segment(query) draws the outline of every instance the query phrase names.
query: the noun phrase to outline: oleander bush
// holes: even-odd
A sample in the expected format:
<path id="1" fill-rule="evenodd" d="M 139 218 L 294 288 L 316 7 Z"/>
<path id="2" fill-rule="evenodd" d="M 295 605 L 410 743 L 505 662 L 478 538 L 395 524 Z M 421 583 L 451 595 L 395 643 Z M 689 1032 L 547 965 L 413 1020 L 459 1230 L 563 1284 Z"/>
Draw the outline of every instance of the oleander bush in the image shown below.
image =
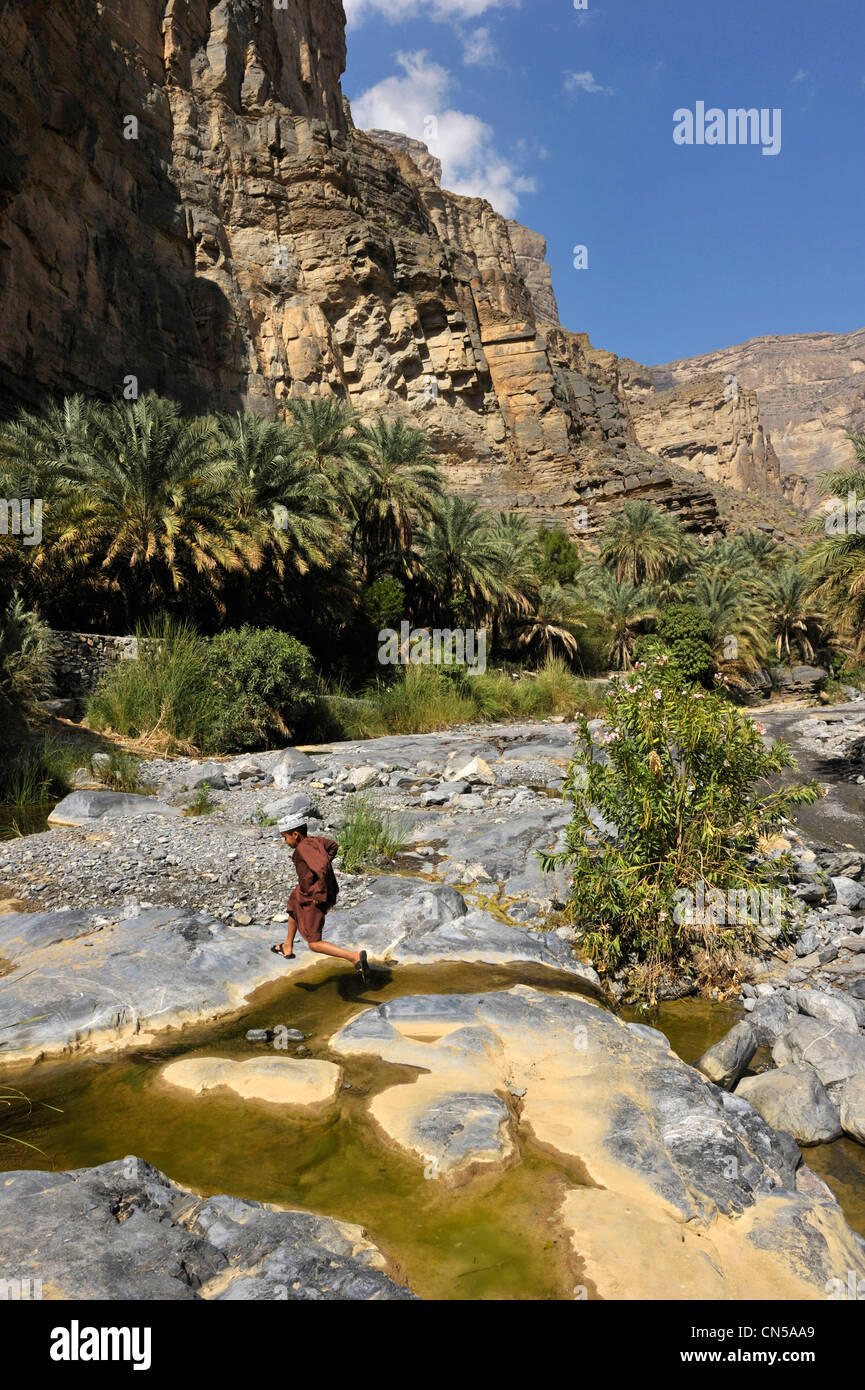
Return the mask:
<path id="1" fill-rule="evenodd" d="M 612 972 L 623 964 L 632 965 L 632 988 L 651 997 L 664 970 L 691 972 L 697 955 L 731 958 L 754 939 L 766 893 L 782 896 L 789 859 L 759 857 L 759 840 L 777 831 L 795 805 L 813 803 L 822 793 L 817 782 L 775 785 L 779 775 L 797 765 L 789 748 L 781 739 L 765 747 L 759 726 L 721 694 L 684 681 L 676 663 L 664 654 L 639 665 L 607 695 L 604 731 L 592 733 L 584 716 L 579 719 L 574 758 L 564 788 L 574 807 L 563 851 L 540 856 L 546 870 L 566 865 L 574 874 L 567 916 L 580 930 L 583 948 L 599 970 Z M 727 921 L 728 914 L 716 910 L 722 894 L 724 902 L 745 894 L 746 920 Z"/>

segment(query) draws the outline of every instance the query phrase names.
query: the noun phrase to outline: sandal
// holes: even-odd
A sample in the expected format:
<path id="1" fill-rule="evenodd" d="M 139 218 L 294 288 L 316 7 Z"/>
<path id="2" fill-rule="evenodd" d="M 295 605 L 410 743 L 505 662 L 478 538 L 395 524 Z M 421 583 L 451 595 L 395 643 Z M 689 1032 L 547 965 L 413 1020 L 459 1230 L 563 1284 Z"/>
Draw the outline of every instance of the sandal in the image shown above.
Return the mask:
<path id="1" fill-rule="evenodd" d="M 271 945 L 271 950 L 272 952 L 281 956 L 286 960 L 291 960 L 296 958 L 294 951 L 288 955 L 283 949 L 282 944 Z"/>

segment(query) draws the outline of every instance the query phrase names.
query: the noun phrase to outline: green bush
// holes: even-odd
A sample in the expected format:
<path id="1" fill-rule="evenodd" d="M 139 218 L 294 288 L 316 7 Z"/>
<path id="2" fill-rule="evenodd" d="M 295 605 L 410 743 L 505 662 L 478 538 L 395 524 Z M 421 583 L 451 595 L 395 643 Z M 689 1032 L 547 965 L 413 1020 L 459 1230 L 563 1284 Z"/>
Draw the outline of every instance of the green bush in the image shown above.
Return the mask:
<path id="1" fill-rule="evenodd" d="M 41 621 L 37 614 L 27 609 L 22 599 L 15 593 L 0 615 L 0 712 L 8 717 L 31 710 L 50 684 L 53 675 L 54 665 L 50 631 Z"/>
<path id="2" fill-rule="evenodd" d="M 405 610 L 406 601 L 405 592 L 402 584 L 392 576 L 385 575 L 364 588 L 362 596 L 362 609 L 376 630 L 393 626 L 399 621 Z"/>
<path id="3" fill-rule="evenodd" d="M 714 632 L 711 624 L 697 607 L 687 604 L 673 604 L 663 610 L 657 622 L 657 636 L 668 649 L 673 660 L 685 679 L 700 682 L 708 685 L 711 681 L 714 665 L 713 658 Z"/>
<path id="4" fill-rule="evenodd" d="M 246 626 L 219 634 L 210 644 L 210 670 L 216 696 L 216 712 L 210 745 L 216 750 L 228 751 L 262 747 L 279 738 L 290 738 L 314 699 L 314 667 L 309 649 L 289 634 L 273 629 L 258 629 Z"/>
<path id="5" fill-rule="evenodd" d="M 109 749 L 101 758 L 91 754 L 86 760 L 86 764 L 93 777 L 112 790 L 124 793 L 139 793 L 148 790 L 142 786 L 140 779 L 140 758 L 116 749 Z"/>
<path id="6" fill-rule="evenodd" d="M 830 660 L 831 682 L 839 690 L 842 685 L 847 685 L 860 690 L 865 689 L 865 667 L 852 660 L 846 653 L 834 653 Z"/>
<path id="7" fill-rule="evenodd" d="M 206 781 L 197 789 L 192 797 L 183 808 L 182 814 L 187 817 L 207 816 L 215 810 L 217 803 L 212 800 L 210 785 Z"/>
<path id="8" fill-rule="evenodd" d="M 309 650 L 292 636 L 276 630 L 245 627 L 224 632 L 211 640 L 201 636 L 188 626 L 169 623 L 139 636 L 139 660 L 117 663 L 88 705 L 90 725 L 181 751 L 228 752 L 264 747 L 269 741 L 288 738 L 313 701 L 313 667 Z"/>
<path id="9" fill-rule="evenodd" d="M 539 529 L 537 538 L 540 556 L 536 566 L 538 577 L 542 583 L 551 584 L 557 583 L 565 586 L 573 584 L 581 565 L 580 549 L 562 525 L 556 525 Z"/>
<path id="10" fill-rule="evenodd" d="M 608 671 L 611 637 L 610 626 L 603 614 L 588 606 L 583 606 L 580 612 L 580 617 L 585 626 L 576 629 L 574 633 L 577 643 L 577 651 L 573 659 L 574 666 L 587 676 L 600 675 Z"/>
<path id="11" fill-rule="evenodd" d="M 796 764 L 786 744 L 778 740 L 767 751 L 753 722 L 718 693 L 683 684 L 677 664 L 664 656 L 635 669 L 630 679 L 616 684 L 606 699 L 606 732 L 598 738 L 610 763 L 596 761 L 597 744 L 584 717 L 579 722 L 575 759 L 569 770 L 565 789 L 575 806 L 563 852 L 540 856 L 545 868 L 570 865 L 575 877 L 567 915 L 582 928 L 584 945 L 599 969 L 614 969 L 624 960 L 636 967 L 635 986 L 652 997 L 663 968 L 689 969 L 698 955 L 711 959 L 747 943 L 754 924 L 709 920 L 699 913 L 691 921 L 682 909 L 690 894 L 695 903 L 715 890 L 752 893 L 780 887 L 787 867 L 784 860 L 762 859 L 755 853 L 760 837 L 778 827 L 794 804 L 811 804 L 822 794 L 817 783 L 789 785 L 769 793 L 761 783 Z M 598 814 L 619 831 L 615 841 L 597 831 L 592 818 Z"/>
<path id="12" fill-rule="evenodd" d="M 217 695 L 212 678 L 209 641 L 188 625 L 165 621 L 160 625 L 139 632 L 139 655 L 137 660 L 116 662 L 88 704 L 88 721 L 97 730 L 109 729 L 123 736 L 142 739 L 172 751 L 212 750 L 217 711 Z"/>
<path id="13" fill-rule="evenodd" d="M 543 717 L 557 713 L 572 717 L 577 710 L 592 716 L 602 707 L 603 696 L 575 676 L 565 662 L 552 657 L 535 673 L 524 673 L 516 679 L 502 669 L 469 675 L 464 667 L 407 666 L 391 685 L 380 681 L 366 688 L 361 697 L 350 697 L 342 690 L 318 697 L 315 710 L 304 726 L 318 739 L 365 738 L 398 733 L 426 733 L 463 723 Z"/>

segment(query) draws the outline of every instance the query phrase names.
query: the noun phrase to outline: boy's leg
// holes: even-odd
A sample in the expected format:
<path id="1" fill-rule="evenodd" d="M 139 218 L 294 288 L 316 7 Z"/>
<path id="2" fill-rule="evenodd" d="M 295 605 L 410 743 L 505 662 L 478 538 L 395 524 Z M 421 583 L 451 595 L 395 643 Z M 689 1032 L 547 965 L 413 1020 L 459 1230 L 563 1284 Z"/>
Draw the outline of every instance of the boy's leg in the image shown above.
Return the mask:
<path id="1" fill-rule="evenodd" d="M 360 962 L 360 952 L 347 950 L 328 942 L 320 940 L 318 941 L 308 941 L 307 944 L 312 951 L 334 957 L 348 960 L 355 964 Z"/>
<path id="2" fill-rule="evenodd" d="M 296 920 L 293 914 L 289 914 L 287 930 L 288 935 L 286 940 L 283 944 L 283 952 L 287 957 L 294 953 L 293 948 L 296 935 L 298 929 Z"/>

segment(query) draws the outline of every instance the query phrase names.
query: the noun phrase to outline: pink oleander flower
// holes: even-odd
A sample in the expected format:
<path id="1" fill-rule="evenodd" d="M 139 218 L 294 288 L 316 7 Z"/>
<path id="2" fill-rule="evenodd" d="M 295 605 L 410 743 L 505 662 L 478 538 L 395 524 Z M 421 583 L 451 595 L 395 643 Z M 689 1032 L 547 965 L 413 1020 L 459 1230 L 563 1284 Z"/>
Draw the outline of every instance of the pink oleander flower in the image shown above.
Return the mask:
<path id="1" fill-rule="evenodd" d="M 655 688 L 654 693 L 654 700 L 658 701 L 662 699 L 662 692 L 660 688 Z"/>

